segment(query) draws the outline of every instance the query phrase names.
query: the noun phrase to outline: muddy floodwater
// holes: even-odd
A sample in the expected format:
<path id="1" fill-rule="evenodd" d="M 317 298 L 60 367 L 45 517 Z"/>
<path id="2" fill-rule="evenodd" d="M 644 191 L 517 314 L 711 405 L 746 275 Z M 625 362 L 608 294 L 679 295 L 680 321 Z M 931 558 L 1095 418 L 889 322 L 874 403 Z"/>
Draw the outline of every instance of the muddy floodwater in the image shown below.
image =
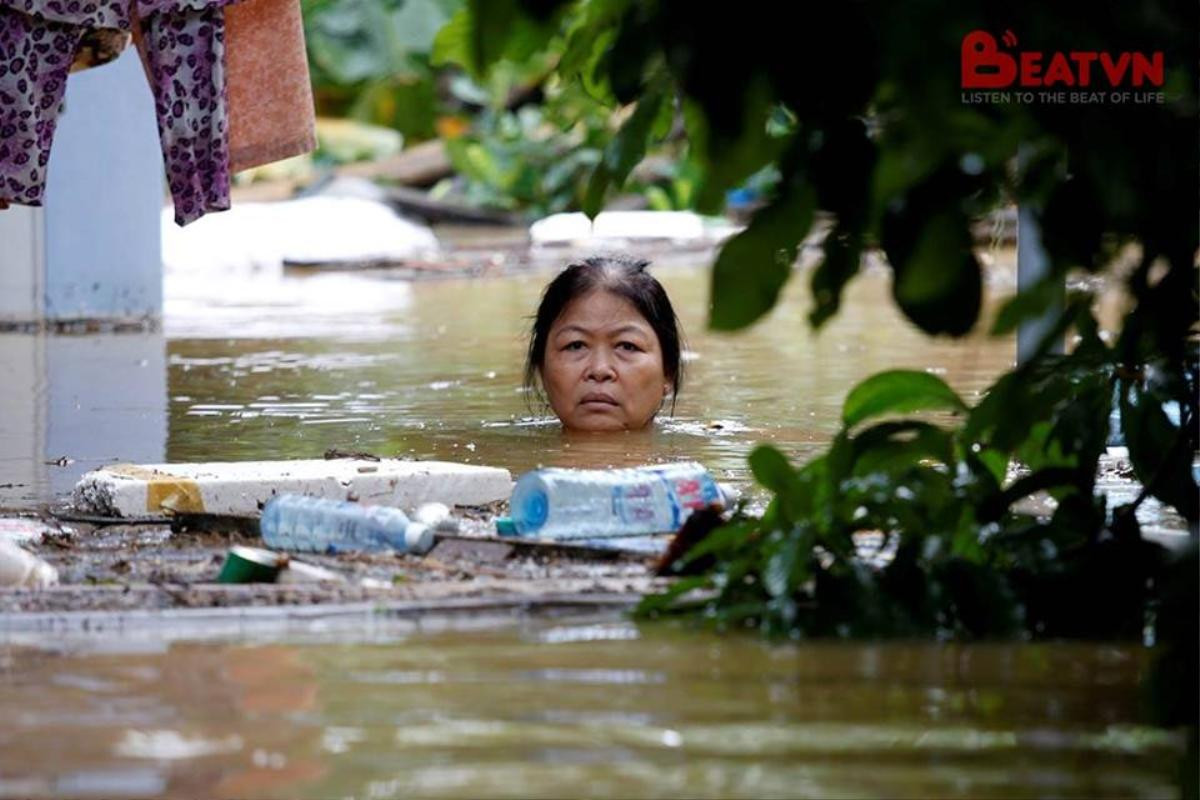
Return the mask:
<path id="1" fill-rule="evenodd" d="M 1141 692 L 1152 651 L 1130 644 L 765 644 L 751 635 L 722 636 L 659 624 L 635 626 L 617 609 L 587 618 L 506 613 L 490 617 L 370 614 L 374 594 L 354 595 L 368 611 L 292 624 L 279 613 L 261 627 L 217 614 L 182 627 L 82 611 L 60 626 L 50 592 L 7 595 L 0 635 L 0 796 L 357 797 L 927 797 L 1173 797 L 1181 741 L 1173 732 L 1145 726 Z M 850 286 L 842 313 L 817 336 L 808 331 L 805 280 L 793 280 L 768 320 L 739 335 L 705 331 L 708 271 L 685 265 L 657 269 L 680 315 L 687 340 L 683 394 L 650 432 L 602 437 L 566 437 L 524 396 L 522 374 L 527 328 L 548 272 L 413 282 L 386 275 L 168 275 L 163 331 L 112 335 L 0 335 L 0 508 L 23 510 L 64 503 L 80 474 L 103 464 L 320 458 L 328 449 L 493 465 L 519 472 L 541 465 L 600 467 L 692 458 L 753 495 L 744 459 L 756 442 L 773 442 L 798 463 L 819 451 L 838 429 L 842 399 L 855 382 L 884 368 L 917 368 L 938 374 L 970 401 L 1014 361 L 1013 339 L 930 340 L 895 312 L 885 271 L 871 268 Z M 227 540 L 182 538 L 159 528 L 82 528 L 41 548 L 79 595 L 64 593 L 66 607 L 118 609 L 134 614 L 184 614 L 243 601 L 213 584 Z M 575 581 L 569 591 L 635 598 L 651 584 L 644 563 L 554 565 L 508 558 L 499 567 L 437 551 L 429 557 L 359 562 L 354 570 L 397 585 L 379 597 L 426 602 L 447 587 L 465 597 L 525 590 L 550 578 Z M 987 309 L 1012 290 L 1010 252 L 991 253 Z"/>
<path id="2" fill-rule="evenodd" d="M 140 640 L 132 633 L 59 640 L 48 649 L 0 646 L 0 707 L 6 709 L 0 740 L 0 796 L 150 796 L 263 798 L 552 797 L 1174 797 L 1173 769 L 1183 744 L 1174 734 L 1142 725 L 1138 686 L 1149 661 L 1142 648 L 1094 645 L 764 644 L 752 636 L 706 636 L 657 624 L 638 627 L 620 620 L 575 618 L 504 625 L 485 619 L 455 624 L 387 622 L 330 625 L 278 635 L 249 632 L 209 641 Z"/>
<path id="3" fill-rule="evenodd" d="M 690 458 L 699 460 L 725 480 L 748 482 L 745 457 L 756 441 L 774 442 L 799 461 L 819 450 L 837 430 L 843 396 L 856 381 L 884 368 L 930 369 L 971 399 L 1014 360 L 1013 339 L 929 340 L 899 316 L 890 297 L 890 282 L 884 270 L 870 272 L 850 286 L 845 311 L 816 336 L 808 330 L 806 280 L 793 280 L 770 318 L 743 334 L 715 334 L 703 328 L 709 291 L 707 269 L 682 266 L 657 270 L 680 316 L 686 338 L 684 387 L 674 408 L 649 433 L 566 438 L 521 389 L 527 326 L 549 274 L 542 271 L 508 277 L 414 282 L 333 274 L 286 277 L 168 275 L 163 333 L 107 336 L 1 336 L 0 357 L 8 372 L 0 428 L 0 507 L 26 507 L 66 496 L 82 472 L 118 460 L 141 462 L 320 458 L 328 448 L 509 467 L 515 474 L 541 464 L 603 466 Z"/>

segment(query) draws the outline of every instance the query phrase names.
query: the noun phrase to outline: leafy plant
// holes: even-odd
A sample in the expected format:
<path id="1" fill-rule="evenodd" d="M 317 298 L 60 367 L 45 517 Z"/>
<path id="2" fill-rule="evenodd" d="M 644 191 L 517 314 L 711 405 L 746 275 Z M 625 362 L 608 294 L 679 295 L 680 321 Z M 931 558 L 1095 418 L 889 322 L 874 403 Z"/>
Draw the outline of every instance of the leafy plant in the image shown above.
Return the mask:
<path id="1" fill-rule="evenodd" d="M 459 177 L 453 188 L 467 201 L 477 205 L 525 211 L 539 216 L 580 207 L 590 174 L 602 158 L 611 111 L 575 87 L 561 85 L 556 79 L 547 82 L 541 103 L 530 103 L 511 111 L 499 101 L 476 114 L 463 132 L 446 140 L 447 151 Z M 485 94 L 485 90 L 471 84 L 468 90 Z M 458 92 L 464 93 L 463 80 L 458 83 Z"/>
<path id="2" fill-rule="evenodd" d="M 648 149 L 647 140 L 660 144 L 670 130 L 675 113 L 663 86 L 649 89 L 642 103 L 628 109 L 601 83 L 576 79 L 572 65 L 593 57 L 601 43 L 580 38 L 579 21 L 562 22 L 556 14 L 533 18 L 519 13 L 511 4 L 474 3 L 462 8 L 436 38 L 432 63 L 444 67 L 456 65 L 467 71 L 450 85 L 461 102 L 483 106 L 460 135 L 445 138 L 466 199 L 477 204 L 523 210 L 534 216 L 581 208 L 596 214 L 611 182 L 623 182 Z M 655 182 L 630 187 L 633 192 L 657 187 L 653 202 L 669 204 L 688 200 L 685 187 L 666 178 L 660 183 L 678 191 L 671 195 Z"/>
<path id="3" fill-rule="evenodd" d="M 753 474 L 775 496 L 761 519 L 738 517 L 685 556 L 683 567 L 706 558 L 716 565 L 686 588 L 708 590 L 700 600 L 676 593 L 647 598 L 640 611 L 650 615 L 698 608 L 722 626 L 751 624 L 775 636 L 922 635 L 981 637 L 1021 635 L 1141 637 L 1151 611 L 1149 602 L 1169 556 L 1161 547 L 1140 538 L 1135 510 L 1145 498 L 1109 511 L 1103 496 L 1093 496 L 1094 460 L 1104 448 L 1108 428 L 1089 425 L 1095 410 L 1106 413 L 1115 376 L 1082 298 L 1072 307 L 1092 336 L 1070 355 L 1028 363 L 1007 376 L 977 405 L 970 409 L 940 378 L 920 371 L 895 370 L 874 375 L 850 391 L 843 406 L 843 428 L 825 454 L 796 470 L 776 448 L 762 445 L 749 456 Z M 898 414 L 949 410 L 961 423 L 950 426 Z M 1021 507 L 1040 497 L 1038 516 Z M 874 564 L 863 549 L 888 553 Z M 1018 475 L 1009 480 L 1009 465 L 1019 465 Z M 1029 410 L 1029 416 L 1011 416 L 1010 410 Z"/>
<path id="4" fill-rule="evenodd" d="M 1195 346 L 1188 334 L 1197 317 L 1196 64 L 1184 21 L 1196 13 L 1181 4 L 1154 4 L 1081 18 L 1073 9 L 1023 3 L 1005 13 L 1027 26 L 1026 41 L 1053 47 L 1063 30 L 1095 49 L 1162 49 L 1168 101 L 1134 110 L 1108 107 L 964 103 L 958 88 L 960 46 L 966 32 L 993 24 L 986 4 L 840 3 L 798 47 L 793 26 L 776 24 L 769 13 L 703 14 L 674 1 L 469 2 L 457 18 L 460 60 L 477 75 L 516 53 L 529 54 L 556 45 L 558 77 L 632 108 L 595 163 L 582 208 L 592 215 L 672 124 L 664 108 L 681 108 L 691 160 L 699 174 L 694 200 L 702 211 L 719 211 L 727 191 L 769 168 L 778 175 L 766 204 L 722 250 L 713 269 L 710 325 L 731 331 L 755 323 L 774 305 L 819 209 L 834 221 L 812 281 L 812 324 L 818 328 L 833 315 L 866 247 L 879 247 L 892 268 L 894 300 L 907 317 L 929 334 L 962 335 L 976 327 L 984 287 L 969 224 L 1006 199 L 1022 202 L 1038 216 L 1051 274 L 1002 308 L 993 332 L 1009 333 L 1023 320 L 1052 311 L 1069 270 L 1102 273 L 1133 244 L 1141 250 L 1125 282 L 1131 302 L 1115 343 L 1100 339 L 1085 296 L 1068 303 L 1035 359 L 999 379 L 981 403 L 969 409 L 934 377 L 907 373 L 883 375 L 851 391 L 844 430 L 824 456 L 798 470 L 762 473 L 762 450 L 751 465 L 777 498 L 755 536 L 740 539 L 719 563 L 732 564 L 733 552 L 756 554 L 753 591 L 726 580 L 717 606 L 742 608 L 748 591 L 779 612 L 758 611 L 775 629 L 792 612 L 773 588 L 797 588 L 829 570 L 810 571 L 816 550 L 850 559 L 849 535 L 872 527 L 897 540 L 896 571 L 908 565 L 926 582 L 951 562 L 1005 572 L 1057 573 L 1070 554 L 1115 539 L 1141 541 L 1131 509 L 1107 510 L 1093 491 L 1113 395 L 1119 398 L 1124 438 L 1145 493 L 1177 508 L 1195 531 L 1198 513 L 1190 463 L 1196 444 Z M 932 407 L 957 409 L 960 424 L 942 428 L 920 420 L 893 420 L 856 430 L 879 413 L 904 414 Z M 1045 522 L 1014 513 L 1014 504 L 1034 492 L 1048 492 L 1058 507 Z M 920 628 L 940 619 L 929 602 L 900 615 Z M 1050 353 L 1069 330 L 1081 340 L 1068 357 Z M 1029 473 L 1012 482 L 1004 471 L 1011 462 Z M 950 615 L 947 625 L 991 631 Z M 793 564 L 790 581 L 779 580 L 780 563 Z M 1049 623 L 1022 609 L 1029 627 Z M 1114 618 L 1112 631 L 1132 630 Z"/>
<path id="5" fill-rule="evenodd" d="M 1038 222 L 1049 274 L 1003 306 L 992 332 L 1005 335 L 1027 320 L 1049 314 L 1055 322 L 1031 360 L 999 378 L 973 408 L 932 375 L 886 372 L 850 390 L 841 431 L 824 454 L 798 468 L 772 447 L 753 451 L 750 468 L 774 496 L 761 520 L 739 516 L 701 543 L 689 562 L 696 572 L 643 605 L 643 612 L 687 611 L 729 625 L 751 623 L 774 635 L 1140 636 L 1152 620 L 1189 684 L 1196 683 L 1196 638 L 1154 611 L 1165 596 L 1177 607 L 1197 606 L 1194 554 L 1200 510 L 1190 462 L 1197 447 L 1197 249 L 1200 239 L 1198 199 L 1196 5 L 1168 0 L 1084 10 L 1072 4 L 887 2 L 860 0 L 835 4 L 801 27 L 767 5 L 708 13 L 681 2 L 498 0 L 468 5 L 472 69 L 481 73 L 515 45 L 549 41 L 556 24 L 565 38 L 557 73 L 633 109 L 594 167 L 583 209 L 594 215 L 662 132 L 648 121 L 669 105 L 683 113 L 689 159 L 700 173 L 693 200 L 701 212 L 721 211 L 727 192 L 770 167 L 779 179 L 744 231 L 725 244 L 713 268 L 709 325 L 731 331 L 756 323 L 774 306 L 820 210 L 833 221 L 811 278 L 811 325 L 818 329 L 835 314 L 867 248 L 879 248 L 891 267 L 893 299 L 907 318 L 930 335 L 963 336 L 978 325 L 984 284 L 969 225 L 1002 203 L 1020 202 Z M 1019 26 L 1022 49 L 1048 51 L 1162 51 L 1165 101 L 1126 104 L 974 103 L 960 91 L 959 69 L 963 36 L 976 29 L 1001 31 Z M 1133 468 L 1145 488 L 1133 503 L 1110 509 L 1094 487 L 1115 396 Z M 1191 561 L 1167 567 L 1168 555 L 1141 536 L 1135 510 L 1150 495 L 1177 509 L 1191 528 Z M 1116 340 L 1101 338 L 1086 295 L 1063 303 L 1062 288 L 1072 271 L 1098 276 L 1123 287 L 1127 301 Z M 888 564 L 873 566 L 857 556 L 855 534 L 874 531 L 892 550 Z M 1068 356 L 1053 352 L 1070 331 L 1079 341 Z M 950 411 L 950 422 L 905 415 Z M 1026 513 L 1035 495 L 1050 511 Z M 1184 720 L 1196 728 L 1195 703 Z"/>
<path id="6" fill-rule="evenodd" d="M 438 74 L 429 61 L 435 35 L 461 5 L 460 0 L 303 0 L 302 7 L 310 68 L 319 111 L 328 115 L 343 116 L 396 129 L 407 137 L 418 139 L 434 137 L 438 109 Z"/>

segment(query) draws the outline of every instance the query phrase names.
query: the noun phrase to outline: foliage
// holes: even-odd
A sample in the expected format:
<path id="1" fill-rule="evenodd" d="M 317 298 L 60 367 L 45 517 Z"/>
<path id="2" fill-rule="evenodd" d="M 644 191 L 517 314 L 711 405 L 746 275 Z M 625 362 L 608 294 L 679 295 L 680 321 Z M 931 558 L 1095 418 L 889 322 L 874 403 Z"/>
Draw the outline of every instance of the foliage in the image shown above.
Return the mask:
<path id="1" fill-rule="evenodd" d="M 650 147 L 664 142 L 675 112 L 662 87 L 651 87 L 636 108 L 625 109 L 602 84 L 573 79 L 565 70 L 568 63 L 580 57 L 571 27 L 561 31 L 553 20 L 530 20 L 503 3 L 482 3 L 463 8 L 438 35 L 433 48 L 433 62 L 439 66 L 459 65 L 468 72 L 450 84 L 457 99 L 482 107 L 461 135 L 446 137 L 449 155 L 464 185 L 461 192 L 470 203 L 526 211 L 535 216 L 581 208 L 597 214 L 610 183 L 623 183 Z M 646 194 L 648 204 L 677 207 L 691 201 L 685 178 L 679 181 L 677 163 L 686 172 L 686 162 L 673 157 L 665 174 L 647 181 L 632 181 L 629 191 Z M 508 39 L 494 35 L 489 27 L 512 25 Z M 664 148 L 676 157 L 678 148 Z"/>
<path id="2" fill-rule="evenodd" d="M 981 403 L 969 409 L 941 379 L 923 372 L 896 370 L 872 376 L 850 392 L 843 407 L 843 427 L 826 453 L 797 470 L 772 446 L 760 446 L 749 456 L 752 472 L 775 495 L 762 519 L 739 517 L 691 551 L 684 565 L 708 558 L 717 566 L 679 591 L 710 589 L 699 601 L 678 593 L 648 598 L 642 613 L 701 608 L 720 625 L 752 624 L 773 635 L 927 635 L 983 637 L 1016 635 L 1026 631 L 1038 636 L 1141 637 L 1150 614 L 1150 597 L 1169 559 L 1163 549 L 1140 538 L 1135 503 L 1108 510 L 1103 496 L 1093 496 L 1094 462 L 1105 446 L 1107 429 L 1090 425 L 1096 411 L 1106 414 L 1114 376 L 1083 300 L 1072 306 L 1090 337 L 1070 355 L 1030 362 L 1006 376 Z M 926 419 L 897 418 L 897 413 L 954 410 L 962 424 L 946 427 Z M 873 565 L 854 537 L 866 532 L 879 535 L 874 545 L 892 556 Z M 1025 507 L 1040 496 L 1041 513 L 1032 516 Z M 1010 463 L 1023 464 L 1016 479 L 1007 480 Z"/>
<path id="3" fill-rule="evenodd" d="M 393 128 L 411 139 L 434 137 L 438 107 L 438 74 L 430 60 L 434 37 L 460 6 L 460 0 L 301 0 L 311 75 L 320 112 L 331 115 L 343 115 L 357 120 Z"/>
<path id="4" fill-rule="evenodd" d="M 1151 620 L 1164 637 L 1165 668 L 1196 684 L 1195 634 L 1154 613 L 1160 603 L 1196 608 L 1196 574 L 1142 537 L 1135 511 L 1151 495 L 1185 517 L 1194 545 L 1200 513 L 1190 462 L 1197 447 L 1197 249 L 1200 239 L 1196 6 L 1173 0 L 1095 7 L 1075 4 L 852 0 L 822 7 L 821 16 L 799 25 L 768 4 L 709 11 L 676 0 L 497 0 L 469 5 L 470 68 L 481 74 L 505 53 L 536 51 L 560 30 L 565 38 L 558 75 L 635 108 L 594 168 L 584 209 L 593 214 L 660 133 L 647 123 L 672 95 L 685 123 L 690 159 L 700 173 L 693 201 L 701 212 L 720 211 L 727 192 L 768 167 L 778 170 L 773 192 L 742 233 L 726 243 L 713 268 L 710 324 L 717 329 L 742 329 L 766 315 L 793 274 L 797 251 L 821 210 L 833 221 L 811 280 L 815 329 L 833 316 L 866 248 L 880 248 L 890 266 L 894 301 L 911 322 L 931 335 L 964 335 L 978 325 L 984 284 L 969 224 L 1002 202 L 1019 202 L 1038 220 L 1050 275 L 1005 304 L 992 332 L 1009 333 L 1024 320 L 1048 314 L 1056 321 L 1032 359 L 1001 377 L 973 408 L 932 375 L 900 371 L 875 376 L 849 392 L 841 431 L 824 454 L 797 469 L 773 447 L 759 447 L 749 457 L 754 476 L 774 495 L 761 520 L 739 515 L 700 543 L 688 563 L 695 572 L 643 605 L 643 613 L 695 612 L 724 625 L 753 624 L 774 635 L 1142 636 Z M 1121 104 L 965 103 L 959 84 L 961 40 L 972 29 L 1000 32 L 1016 28 L 1023 51 L 1163 51 L 1166 102 Z M 1110 509 L 1094 487 L 1115 397 L 1133 468 L 1145 488 L 1133 503 Z M 1062 303 L 1061 288 L 1072 271 L 1104 275 L 1123 286 L 1128 300 L 1115 341 L 1100 337 L 1087 295 Z M 857 556 L 854 534 L 876 530 L 895 554 L 881 567 Z M 1078 343 L 1068 356 L 1054 355 L 1054 344 L 1073 331 Z M 904 414 L 951 411 L 951 423 Z M 1027 513 L 1035 496 L 1053 504 L 1045 513 Z M 1112 267 L 1131 253 L 1136 263 L 1124 275 Z M 1178 721 L 1196 725 L 1195 702 Z"/>
<path id="5" fill-rule="evenodd" d="M 452 192 L 474 205 L 523 211 L 534 216 L 584 207 L 597 208 L 613 178 L 623 182 L 642 155 L 648 135 L 661 142 L 674 118 L 674 109 L 660 89 L 656 115 L 645 102 L 634 112 L 628 128 L 619 130 L 630 114 L 604 86 L 567 78 L 561 70 L 571 30 L 561 30 L 558 20 L 532 21 L 507 3 L 464 3 L 460 0 L 303 0 L 306 38 L 317 103 L 322 113 L 394 128 L 411 141 L 442 137 L 458 178 L 436 188 L 438 195 Z M 661 174 L 630 182 L 629 191 L 645 195 L 647 204 L 660 208 L 689 207 L 692 202 L 693 171 L 676 146 L 661 148 L 670 156 Z M 499 27 L 508 37 L 492 35 Z M 476 68 L 486 61 L 487 71 Z"/>
<path id="6" fill-rule="evenodd" d="M 502 59 L 561 49 L 556 73 L 595 95 L 637 107 L 592 176 L 597 190 L 622 183 L 618 164 L 633 164 L 661 132 L 644 126 L 668 88 L 679 96 L 692 152 L 705 173 L 695 199 L 701 211 L 719 211 L 726 193 L 767 165 L 778 165 L 783 176 L 766 215 L 778 211 L 794 222 L 785 236 L 770 225 L 755 226 L 734 244 L 757 256 L 740 269 L 752 290 L 714 285 L 714 321 L 738 328 L 769 310 L 778 266 L 758 254 L 792 249 L 809 231 L 809 205 L 835 214 L 837 226 L 825 242 L 826 258 L 813 275 L 815 325 L 833 313 L 867 243 L 881 244 L 895 272 L 895 301 L 914 322 L 931 333 L 964 334 L 977 321 L 981 283 L 967 224 L 1007 195 L 1041 209 L 1056 279 L 1071 268 L 1102 269 L 1118 246 L 1135 238 L 1145 245 L 1147 266 L 1161 255 L 1188 280 L 1196 238 L 1195 74 L 1193 8 L 1180 3 L 1157 3 L 1087 15 L 1074 6 L 1005 5 L 1002 21 L 1017 20 L 1030 30 L 1025 39 L 1051 49 L 1067 30 L 1072 38 L 1062 49 L 1163 49 L 1167 66 L 1168 104 L 1116 110 L 1110 106 L 964 105 L 957 86 L 960 38 L 973 28 L 1002 28 L 987 4 L 841 3 L 819 22 L 819 35 L 799 36 L 792 25 L 774 24 L 769 8 L 699 15 L 691 5 L 674 2 L 498 0 L 471 4 L 455 18 L 458 46 L 442 48 L 478 74 Z M 1179 330 L 1151 330 L 1150 337 L 1179 354 Z M 1019 147 L 1025 148 L 1018 169 L 1011 166 Z"/>
<path id="7" fill-rule="evenodd" d="M 604 159 L 613 110 L 590 96 L 578 86 L 551 79 L 542 88 L 542 102 L 522 105 L 514 110 L 492 100 L 459 135 L 446 139 L 447 151 L 461 180 L 457 189 L 467 201 L 477 205 L 526 211 L 537 216 L 580 208 L 584 203 L 592 173 Z M 456 90 L 466 96 L 485 92 L 465 78 L 456 81 Z"/>
<path id="8" fill-rule="evenodd" d="M 1178 509 L 1195 532 L 1199 513 L 1190 463 L 1197 444 L 1196 351 L 1188 336 L 1197 316 L 1197 109 L 1196 8 L 1164 1 L 1091 13 L 1060 4 L 1007 3 L 999 16 L 989 4 L 848 2 L 827 8 L 810 31 L 774 22 L 771 7 L 706 14 L 679 2 L 500 0 L 462 10 L 462 62 L 478 75 L 511 54 L 537 52 L 562 39 L 556 72 L 596 95 L 634 106 L 594 167 L 583 208 L 592 214 L 662 134 L 661 109 L 675 104 L 682 112 L 691 160 L 700 175 L 693 200 L 702 211 L 719 211 L 727 192 L 768 167 L 779 173 L 772 194 L 742 233 L 726 243 L 714 266 L 710 324 L 730 331 L 755 323 L 774 305 L 819 209 L 833 219 L 822 261 L 812 273 L 812 324 L 818 328 L 835 313 L 866 247 L 880 247 L 892 269 L 894 302 L 912 322 L 930 334 L 964 335 L 976 326 L 984 287 L 969 224 L 1004 200 L 1020 201 L 1038 216 L 1052 274 L 1002 308 L 994 332 L 1009 332 L 1024 319 L 1055 311 L 1068 271 L 1104 272 L 1132 242 L 1141 250 L 1125 281 L 1130 303 L 1116 342 L 1100 339 L 1085 296 L 1058 308 L 1057 323 L 1032 361 L 1002 377 L 973 409 L 932 376 L 900 372 L 872 378 L 847 397 L 845 428 L 825 455 L 796 470 L 778 452 L 760 448 L 750 459 L 756 475 L 776 496 L 762 522 L 739 519 L 706 546 L 717 564 L 703 581 L 718 589 L 716 613 L 758 619 L 774 632 L 945 631 L 984 635 L 1017 631 L 1133 635 L 1142 629 L 1146 585 L 1156 577 L 1163 556 L 1141 539 L 1133 509 L 1151 495 Z M 961 38 L 971 30 L 1018 26 L 1026 49 L 1164 50 L 1167 102 L 1136 107 L 964 103 L 958 87 Z M 1146 491 L 1131 507 L 1109 510 L 1093 490 L 1114 394 L 1134 468 Z M 875 574 L 853 558 L 852 532 L 879 529 L 897 545 L 892 565 Z M 959 424 L 945 428 L 914 418 L 862 424 L 879 416 L 933 409 L 959 411 Z M 1046 492 L 1058 505 L 1045 520 L 1016 512 L 1016 505 L 1035 492 Z M 1051 354 L 1069 330 L 1080 340 L 1070 356 Z M 1123 569 L 1126 592 L 1100 589 Z M 1113 614 L 1093 614 L 1085 603 L 1103 603 Z M 1014 481 L 1005 473 L 1010 464 L 1026 472 Z"/>

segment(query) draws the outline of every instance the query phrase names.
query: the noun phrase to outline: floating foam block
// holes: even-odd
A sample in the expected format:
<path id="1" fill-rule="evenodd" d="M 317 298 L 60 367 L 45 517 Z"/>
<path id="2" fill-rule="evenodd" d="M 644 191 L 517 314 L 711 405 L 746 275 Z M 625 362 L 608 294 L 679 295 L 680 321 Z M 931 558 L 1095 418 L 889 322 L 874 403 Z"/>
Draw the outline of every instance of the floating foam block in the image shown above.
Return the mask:
<path id="1" fill-rule="evenodd" d="M 365 504 L 387 505 L 409 510 L 431 501 L 449 506 L 485 504 L 510 497 L 512 478 L 506 469 L 435 461 L 330 459 L 310 460 L 138 465 L 121 463 L 86 473 L 75 487 L 74 501 L 81 509 L 104 515 L 127 517 L 166 517 L 173 514 L 208 514 L 248 517 L 258 516 L 262 505 L 276 494 L 294 493 L 339 500 L 356 499 Z"/>

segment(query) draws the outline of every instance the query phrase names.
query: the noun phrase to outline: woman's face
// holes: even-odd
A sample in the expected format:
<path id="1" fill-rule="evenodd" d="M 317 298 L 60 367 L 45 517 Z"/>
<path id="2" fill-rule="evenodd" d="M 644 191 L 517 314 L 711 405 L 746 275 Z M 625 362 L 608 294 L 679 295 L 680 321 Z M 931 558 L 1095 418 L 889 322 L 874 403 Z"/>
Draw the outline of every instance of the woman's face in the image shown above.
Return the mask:
<path id="1" fill-rule="evenodd" d="M 662 354 L 657 336 L 647 321 L 628 300 L 605 290 L 596 290 L 570 302 L 551 326 L 541 369 L 542 381 L 552 408 L 567 429 L 595 431 L 633 430 L 643 428 L 652 420 L 670 386 L 664 371 Z"/>

